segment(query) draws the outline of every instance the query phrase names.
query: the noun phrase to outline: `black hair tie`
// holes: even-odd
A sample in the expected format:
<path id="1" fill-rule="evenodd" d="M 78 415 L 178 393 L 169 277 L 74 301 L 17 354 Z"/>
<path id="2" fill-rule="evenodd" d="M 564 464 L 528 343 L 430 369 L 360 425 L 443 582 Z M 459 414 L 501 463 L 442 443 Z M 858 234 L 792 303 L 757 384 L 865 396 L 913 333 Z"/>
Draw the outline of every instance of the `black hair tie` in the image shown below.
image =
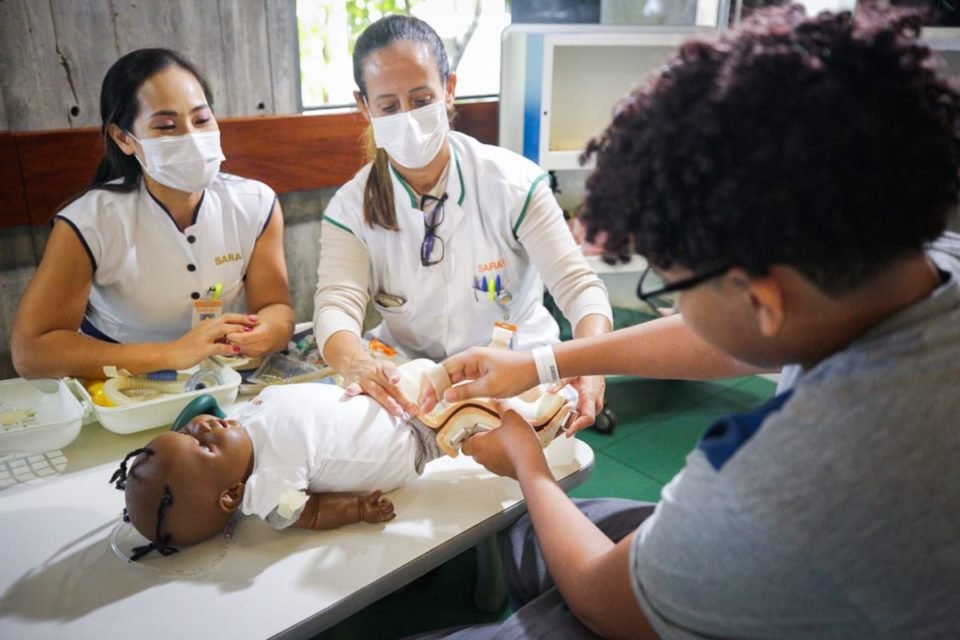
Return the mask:
<path id="1" fill-rule="evenodd" d="M 124 458 L 121 462 L 119 468 L 114 472 L 109 480 L 110 483 L 115 483 L 115 488 L 119 490 L 124 490 L 127 477 L 127 463 L 130 458 L 135 457 L 143 453 L 149 455 L 153 455 L 154 451 L 148 447 L 144 447 L 130 452 Z"/>
<path id="2" fill-rule="evenodd" d="M 162 530 L 162 525 L 166 512 L 167 508 L 173 504 L 173 497 L 169 485 L 165 485 L 163 495 L 158 508 L 155 540 L 146 545 L 139 546 L 134 548 L 130 561 L 137 561 L 151 552 L 155 550 L 163 556 L 168 556 L 178 552 L 178 548 L 170 546 L 171 534 L 163 535 Z"/>

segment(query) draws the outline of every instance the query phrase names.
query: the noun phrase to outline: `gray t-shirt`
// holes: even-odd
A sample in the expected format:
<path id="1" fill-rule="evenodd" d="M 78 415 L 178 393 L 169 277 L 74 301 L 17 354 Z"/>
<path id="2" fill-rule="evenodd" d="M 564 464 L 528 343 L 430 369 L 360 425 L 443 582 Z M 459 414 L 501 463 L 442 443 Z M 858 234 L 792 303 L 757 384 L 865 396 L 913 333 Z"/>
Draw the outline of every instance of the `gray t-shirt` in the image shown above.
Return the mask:
<path id="1" fill-rule="evenodd" d="M 664 638 L 954 638 L 960 629 L 960 285 L 960 240 L 955 236 L 937 242 L 928 254 L 950 278 L 929 297 L 881 322 L 851 345 L 795 378 L 791 388 L 754 413 L 718 421 L 688 458 L 685 468 L 665 487 L 655 513 L 640 527 L 630 558 L 633 586 L 638 601 L 657 632 Z"/>

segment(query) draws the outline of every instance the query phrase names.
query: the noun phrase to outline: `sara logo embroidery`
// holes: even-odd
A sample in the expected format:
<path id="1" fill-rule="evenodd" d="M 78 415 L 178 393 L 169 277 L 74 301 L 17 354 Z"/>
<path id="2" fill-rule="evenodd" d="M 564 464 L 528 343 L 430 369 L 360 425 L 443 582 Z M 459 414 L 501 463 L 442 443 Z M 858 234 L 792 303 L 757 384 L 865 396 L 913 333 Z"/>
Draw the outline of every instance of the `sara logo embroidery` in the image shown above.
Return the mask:
<path id="1" fill-rule="evenodd" d="M 216 266 L 221 266 L 227 263 L 231 262 L 242 261 L 242 255 L 238 253 L 227 253 L 214 259 Z"/>

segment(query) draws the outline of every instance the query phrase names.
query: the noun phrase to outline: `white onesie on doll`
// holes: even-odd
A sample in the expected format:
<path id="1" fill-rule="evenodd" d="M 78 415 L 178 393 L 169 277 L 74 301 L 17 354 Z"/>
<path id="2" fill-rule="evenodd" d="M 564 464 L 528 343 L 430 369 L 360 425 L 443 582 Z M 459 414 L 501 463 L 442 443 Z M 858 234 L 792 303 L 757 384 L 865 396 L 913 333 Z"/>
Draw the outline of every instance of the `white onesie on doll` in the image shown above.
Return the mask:
<path id="1" fill-rule="evenodd" d="M 389 491 L 418 477 L 425 463 L 440 454 L 432 440 L 433 434 L 428 430 L 422 434 L 414 425 L 391 415 L 369 396 L 347 397 L 342 388 L 333 385 L 307 383 L 269 387 L 248 403 L 236 409 L 229 417 L 238 421 L 252 440 L 254 455 L 253 471 L 246 482 L 241 510 L 243 514 L 260 516 L 277 528 L 285 528 L 297 520 L 306 501 L 306 493 Z"/>
<path id="2" fill-rule="evenodd" d="M 252 440 L 254 455 L 253 471 L 246 481 L 241 510 L 243 514 L 259 516 L 276 528 L 287 528 L 298 519 L 307 500 L 307 493 L 390 491 L 418 477 L 426 463 L 445 454 L 457 456 L 458 443 L 438 445 L 438 432 L 442 437 L 448 430 L 436 425 L 430 427 L 418 418 L 404 419 L 394 417 L 368 395 L 348 397 L 342 388 L 328 384 L 306 383 L 270 387 L 228 416 L 240 423 Z M 553 427 L 539 432 L 545 446 L 555 435 L 574 405 L 556 394 L 537 393 L 532 402 L 516 398 L 504 402 L 539 427 Z M 499 426 L 499 416 L 490 411 L 478 411 L 472 402 L 457 416 L 457 431 L 449 431 L 451 437 L 467 436 L 473 432 Z M 420 359 L 399 366 L 402 390 L 409 398 L 416 398 L 426 376 L 436 367 L 432 361 Z M 441 403 L 434 413 L 448 411 Z"/>

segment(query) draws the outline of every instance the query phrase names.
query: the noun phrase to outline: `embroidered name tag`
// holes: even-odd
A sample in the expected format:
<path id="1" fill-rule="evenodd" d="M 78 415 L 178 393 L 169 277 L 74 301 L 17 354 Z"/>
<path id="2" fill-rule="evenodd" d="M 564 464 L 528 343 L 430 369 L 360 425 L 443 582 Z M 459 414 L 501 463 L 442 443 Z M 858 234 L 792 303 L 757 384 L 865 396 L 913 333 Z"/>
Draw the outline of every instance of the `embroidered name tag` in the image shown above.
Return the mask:
<path id="1" fill-rule="evenodd" d="M 242 261 L 242 255 L 238 253 L 227 253 L 214 259 L 216 266 L 220 266 L 227 263 L 231 262 Z"/>

